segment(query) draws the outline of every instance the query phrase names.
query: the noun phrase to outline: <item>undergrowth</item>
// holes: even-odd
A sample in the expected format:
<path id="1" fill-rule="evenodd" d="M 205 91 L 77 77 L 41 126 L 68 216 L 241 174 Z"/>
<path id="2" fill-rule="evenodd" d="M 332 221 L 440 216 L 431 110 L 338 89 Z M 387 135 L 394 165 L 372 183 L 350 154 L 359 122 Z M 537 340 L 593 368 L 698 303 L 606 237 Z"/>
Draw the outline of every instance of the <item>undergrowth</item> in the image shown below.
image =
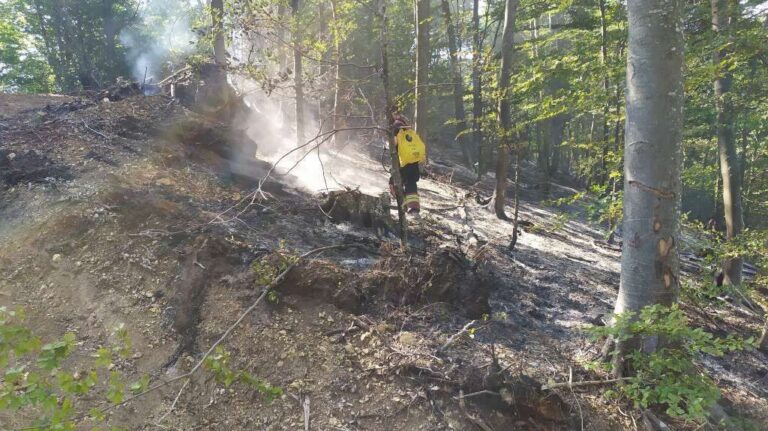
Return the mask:
<path id="1" fill-rule="evenodd" d="M 601 224 L 605 223 L 608 228 L 605 235 L 606 239 L 612 237 L 619 225 L 619 223 L 623 216 L 623 191 L 617 191 L 609 190 L 608 185 L 593 185 L 589 191 L 578 192 L 570 196 L 544 202 L 550 206 L 560 207 L 570 205 L 576 205 L 581 202 L 583 202 L 588 219 Z M 615 182 L 618 177 L 614 178 L 613 172 L 610 178 Z M 563 227 L 556 224 L 556 229 Z"/>
<path id="2" fill-rule="evenodd" d="M 669 416 L 693 422 L 701 423 L 705 421 L 710 408 L 721 396 L 716 383 L 695 363 L 701 355 L 722 356 L 727 353 L 754 346 L 754 338 L 741 339 L 732 335 L 720 339 L 700 328 L 691 327 L 685 315 L 676 304 L 670 307 L 653 305 L 643 308 L 639 313 L 629 312 L 616 315 L 613 326 L 587 328 L 588 333 L 596 339 L 610 336 L 621 341 L 656 338 L 661 341 L 659 348 L 651 352 L 634 350 L 625 357 L 633 374 L 616 390 L 607 391 L 606 396 L 625 396 L 638 408 L 661 406 Z M 610 369 L 610 364 L 604 364 Z"/>
<path id="3" fill-rule="evenodd" d="M 67 359 L 74 355 L 88 357 L 87 352 L 77 351 L 80 346 L 74 333 L 68 333 L 53 342 L 46 343 L 29 328 L 23 309 L 12 310 L 0 306 L 0 415 L 13 416 L 22 425 L 22 429 L 47 431 L 74 430 L 83 421 L 93 424 L 91 430 L 106 429 L 117 430 L 122 428 L 107 425 L 106 415 L 109 410 L 133 398 L 139 397 L 161 387 L 162 383 L 151 386 L 148 374 L 132 381 L 121 366 L 133 354 L 127 329 L 121 326 L 115 329 L 113 335 L 116 341 L 113 345 L 98 348 L 90 357 L 90 361 L 76 365 Z M 239 382 L 251 386 L 269 402 L 282 394 L 281 390 L 261 380 L 244 370 L 232 370 L 229 365 L 230 356 L 224 349 L 218 348 L 204 360 L 204 368 L 213 374 L 216 381 L 226 386 Z"/>

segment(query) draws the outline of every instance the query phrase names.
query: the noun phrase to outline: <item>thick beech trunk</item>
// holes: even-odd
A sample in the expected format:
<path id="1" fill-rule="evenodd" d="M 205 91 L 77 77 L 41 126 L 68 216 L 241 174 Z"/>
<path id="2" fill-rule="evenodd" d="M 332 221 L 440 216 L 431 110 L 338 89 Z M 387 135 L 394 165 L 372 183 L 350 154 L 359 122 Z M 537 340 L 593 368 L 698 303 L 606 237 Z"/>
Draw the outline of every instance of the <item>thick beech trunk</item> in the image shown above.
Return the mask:
<path id="1" fill-rule="evenodd" d="M 670 305 L 676 302 L 679 289 L 678 246 L 680 242 L 681 158 L 683 111 L 683 79 L 684 51 L 681 20 L 682 0 L 636 0 L 628 3 L 629 41 L 628 47 L 626 115 L 623 242 L 621 262 L 621 278 L 615 313 L 636 312 L 649 305 L 656 304 Z M 645 350 L 653 351 L 659 340 L 630 340 L 618 343 L 614 371 L 621 376 L 624 371 L 624 353 L 641 345 Z"/>
<path id="2" fill-rule="evenodd" d="M 224 9 L 223 6 L 223 0 L 211 0 L 210 4 L 212 17 L 212 24 L 214 35 L 213 51 L 216 64 L 222 67 L 226 67 L 226 48 L 223 24 Z"/>

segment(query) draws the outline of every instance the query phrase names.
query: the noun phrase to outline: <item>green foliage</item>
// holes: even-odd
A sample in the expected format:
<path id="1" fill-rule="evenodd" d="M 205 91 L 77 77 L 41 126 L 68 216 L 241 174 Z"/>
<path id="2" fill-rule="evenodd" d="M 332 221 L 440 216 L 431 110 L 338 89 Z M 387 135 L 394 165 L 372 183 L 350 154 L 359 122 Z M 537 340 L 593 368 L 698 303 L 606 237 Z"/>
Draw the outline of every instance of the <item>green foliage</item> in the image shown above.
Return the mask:
<path id="1" fill-rule="evenodd" d="M 77 346 L 75 334 L 67 333 L 60 339 L 45 344 L 27 326 L 23 310 L 10 310 L 0 307 L 0 401 L 0 415 L 12 415 L 19 418 L 33 418 L 33 422 L 26 426 L 33 426 L 42 431 L 74 430 L 77 422 L 86 416 L 94 425 L 105 424 L 107 407 L 125 402 L 129 396 L 136 396 L 150 391 L 150 377 L 146 374 L 132 382 L 114 361 L 130 357 L 130 337 L 124 326 L 118 326 L 113 333 L 116 345 L 99 347 L 91 356 L 91 364 L 80 364 L 85 368 L 75 368 L 69 359 Z M 232 370 L 229 366 L 230 356 L 220 347 L 204 363 L 218 381 L 228 386 L 238 381 L 252 387 L 264 396 L 269 402 L 282 395 L 281 389 L 264 382 L 248 372 Z M 113 431 L 119 428 L 109 427 Z"/>
<path id="2" fill-rule="evenodd" d="M 608 227 L 607 237 L 614 233 L 619 223 L 623 217 L 623 191 L 609 191 L 607 185 L 594 185 L 591 192 L 597 197 L 589 203 L 586 208 L 587 213 L 590 218 L 600 223 L 606 223 Z M 616 182 L 619 178 L 611 178 Z"/>
<path id="3" fill-rule="evenodd" d="M 684 223 L 690 237 L 696 238 L 694 246 L 704 259 L 701 265 L 702 269 L 699 276 L 683 283 L 681 291 L 684 297 L 699 302 L 716 302 L 726 295 L 739 300 L 747 298 L 768 308 L 768 304 L 763 295 L 758 293 L 758 289 L 768 287 L 768 229 L 747 229 L 731 241 L 724 241 L 714 232 L 705 229 L 702 223 L 693 221 Z M 758 271 L 755 277 L 749 282 L 745 282 L 737 286 L 724 284 L 720 286 L 715 285 L 712 275 L 719 270 L 724 260 L 735 257 L 741 257 L 756 267 Z"/>
<path id="4" fill-rule="evenodd" d="M 628 381 L 619 388 L 619 392 L 627 397 L 638 407 L 663 406 L 669 415 L 690 421 L 701 422 L 705 420 L 710 406 L 719 399 L 719 391 L 714 381 L 696 366 L 695 360 L 702 354 L 721 356 L 728 352 L 742 350 L 755 344 L 753 338 L 741 339 L 731 335 L 724 338 L 718 338 L 700 328 L 692 328 L 684 314 L 677 305 L 670 307 L 655 305 L 643 308 L 639 313 L 629 312 L 616 315 L 613 327 L 591 327 L 586 330 L 595 338 L 611 336 L 620 341 L 657 339 L 661 347 L 650 353 L 639 350 L 630 351 L 625 358 L 634 374 Z"/>
<path id="5" fill-rule="evenodd" d="M 227 387 L 231 386 L 234 382 L 240 382 L 250 386 L 265 397 L 266 402 L 270 403 L 283 394 L 282 389 L 271 385 L 262 380 L 257 378 L 252 374 L 243 370 L 236 371 L 229 368 L 230 357 L 229 353 L 219 346 L 215 349 L 213 353 L 206 358 L 204 362 L 204 367 L 212 373 L 216 381 Z"/>
<path id="6" fill-rule="evenodd" d="M 23 31 L 25 20 L 24 16 L 18 13 L 12 6 L 14 2 L 0 3 L 0 91 L 9 92 L 51 92 L 54 86 L 52 70 L 40 53 L 34 46 L 34 39 Z"/>
<path id="7" fill-rule="evenodd" d="M 114 334 L 119 344 L 111 347 L 100 347 L 93 356 L 93 365 L 89 368 L 76 370 L 67 366 L 67 361 L 77 345 L 75 334 L 67 333 L 59 340 L 44 344 L 26 325 L 24 312 L 19 310 L 13 312 L 0 307 L 0 365 L 4 371 L 4 378 L 0 385 L 0 411 L 24 412 L 24 416 L 36 417 L 35 426 L 42 430 L 61 430 L 74 429 L 81 405 L 92 401 L 94 395 L 103 393 L 105 399 L 116 405 L 124 400 L 126 393 L 123 373 L 115 368 L 107 373 L 107 369 L 114 367 L 113 354 L 118 353 L 128 356 L 130 349 L 127 332 L 121 325 Z M 103 422 L 105 418 L 101 407 L 91 407 L 88 416 L 95 422 Z M 145 376 L 131 386 L 132 390 L 149 387 L 149 377 Z"/>
<path id="8" fill-rule="evenodd" d="M 255 275 L 255 281 L 258 286 L 264 286 L 268 285 L 274 281 L 276 277 L 298 261 L 299 256 L 289 251 L 286 247 L 284 242 L 281 242 L 278 247 L 274 252 L 255 261 L 251 265 L 251 269 Z"/>
<path id="9" fill-rule="evenodd" d="M 623 216 L 623 191 L 612 191 L 608 189 L 608 185 L 596 185 L 592 186 L 589 192 L 578 192 L 570 196 L 552 200 L 546 203 L 550 205 L 560 207 L 571 205 L 575 205 L 582 202 L 586 211 L 588 218 L 593 221 L 600 223 L 607 223 L 608 229 L 606 236 L 610 236 L 616 229 Z M 619 174 L 611 175 L 612 181 L 618 181 Z"/>

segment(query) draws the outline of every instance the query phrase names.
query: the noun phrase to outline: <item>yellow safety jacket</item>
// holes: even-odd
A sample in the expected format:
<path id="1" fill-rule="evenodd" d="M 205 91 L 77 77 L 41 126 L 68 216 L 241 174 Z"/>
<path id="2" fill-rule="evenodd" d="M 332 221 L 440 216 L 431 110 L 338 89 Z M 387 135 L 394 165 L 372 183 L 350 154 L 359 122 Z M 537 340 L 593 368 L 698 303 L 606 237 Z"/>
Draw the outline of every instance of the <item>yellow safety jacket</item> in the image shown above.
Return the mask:
<path id="1" fill-rule="evenodd" d="M 426 160 L 426 148 L 424 143 L 417 133 L 413 129 L 407 128 L 402 128 L 395 137 L 397 146 L 399 159 L 401 167 L 410 164 L 422 162 Z"/>

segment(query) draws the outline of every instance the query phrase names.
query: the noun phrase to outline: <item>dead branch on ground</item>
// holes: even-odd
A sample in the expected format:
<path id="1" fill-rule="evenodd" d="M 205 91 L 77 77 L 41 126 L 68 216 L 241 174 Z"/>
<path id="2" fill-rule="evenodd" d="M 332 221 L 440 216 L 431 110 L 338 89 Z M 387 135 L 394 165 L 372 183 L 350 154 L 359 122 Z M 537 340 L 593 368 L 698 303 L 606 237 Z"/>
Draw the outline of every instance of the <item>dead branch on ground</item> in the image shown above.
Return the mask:
<path id="1" fill-rule="evenodd" d="M 85 128 L 90 131 L 98 135 L 107 140 L 111 139 L 106 135 L 105 134 L 94 129 L 88 126 L 88 124 L 83 119 L 82 123 Z"/>
<path id="2" fill-rule="evenodd" d="M 607 384 L 611 384 L 626 381 L 632 378 L 628 377 L 622 377 L 620 378 L 611 379 L 605 380 L 601 380 L 583 381 L 575 382 L 569 381 L 542 385 L 542 390 L 549 390 L 566 387 L 569 388 L 577 387 L 598 385 Z"/>
<path id="3" fill-rule="evenodd" d="M 467 332 L 472 325 L 477 322 L 476 320 L 472 320 L 466 324 L 460 331 L 450 337 L 438 350 L 438 352 L 443 352 L 462 335 Z"/>

